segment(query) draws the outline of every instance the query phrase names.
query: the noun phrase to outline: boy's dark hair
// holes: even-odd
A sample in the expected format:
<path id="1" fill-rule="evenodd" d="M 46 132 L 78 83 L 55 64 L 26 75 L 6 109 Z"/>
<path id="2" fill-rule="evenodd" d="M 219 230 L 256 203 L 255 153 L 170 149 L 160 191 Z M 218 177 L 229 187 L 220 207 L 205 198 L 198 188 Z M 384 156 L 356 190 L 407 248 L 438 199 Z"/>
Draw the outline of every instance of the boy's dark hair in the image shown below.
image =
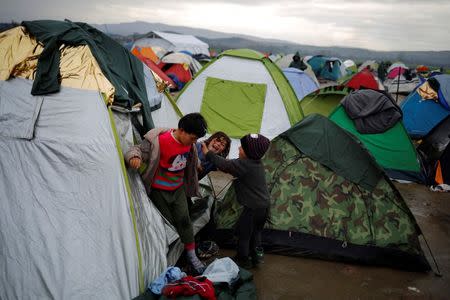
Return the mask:
<path id="1" fill-rule="evenodd" d="M 224 132 L 220 131 L 216 132 L 208 138 L 205 142 L 206 145 L 208 146 L 211 141 L 216 138 L 217 139 L 220 141 L 222 141 L 226 142 L 226 146 L 223 151 L 224 152 L 217 154 L 219 155 L 226 158 L 228 156 L 230 149 L 231 144 L 231 140 Z"/>
<path id="2" fill-rule="evenodd" d="M 199 138 L 203 137 L 206 133 L 207 127 L 207 123 L 203 116 L 199 113 L 189 113 L 191 114 L 187 114 L 180 119 L 178 123 L 178 128 L 181 129 L 190 134 L 194 134 Z"/>

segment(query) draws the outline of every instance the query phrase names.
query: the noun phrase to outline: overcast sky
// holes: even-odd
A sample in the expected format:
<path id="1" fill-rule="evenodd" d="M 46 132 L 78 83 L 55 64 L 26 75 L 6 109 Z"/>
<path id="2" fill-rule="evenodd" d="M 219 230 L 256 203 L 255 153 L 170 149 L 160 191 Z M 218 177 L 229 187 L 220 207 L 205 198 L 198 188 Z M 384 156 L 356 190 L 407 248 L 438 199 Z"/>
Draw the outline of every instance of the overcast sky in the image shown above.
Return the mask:
<path id="1" fill-rule="evenodd" d="M 376 1 L 366 0 L 324 0 L 316 1 L 302 0 L 257 0 L 233 0 L 229 1 L 217 0 L 166 0 L 162 1 L 142 0 L 0 0 L 0 22 L 44 19 L 71 20 L 97 24 L 139 21 L 158 22 L 173 25 L 194 27 L 232 33 L 238 33 L 285 40 L 302 44 L 321 46 L 336 46 L 357 47 L 378 50 L 450 50 L 450 0 L 380 0 Z"/>

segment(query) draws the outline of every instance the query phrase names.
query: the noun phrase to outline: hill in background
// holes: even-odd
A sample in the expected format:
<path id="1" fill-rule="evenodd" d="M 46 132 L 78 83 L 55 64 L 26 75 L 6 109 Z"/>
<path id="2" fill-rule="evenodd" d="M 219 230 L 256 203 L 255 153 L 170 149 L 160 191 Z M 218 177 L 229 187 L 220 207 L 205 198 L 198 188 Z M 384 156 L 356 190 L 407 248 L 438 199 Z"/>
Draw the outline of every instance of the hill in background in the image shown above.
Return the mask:
<path id="1" fill-rule="evenodd" d="M 159 23 L 152 23 L 137 21 L 136 22 L 113 24 L 91 24 L 91 25 L 108 34 L 118 41 L 124 43 L 132 41 L 151 31 L 161 31 L 193 35 L 209 44 L 210 48 L 220 51 L 228 49 L 244 48 L 248 48 L 268 53 L 281 54 L 293 53 L 299 51 L 302 56 L 309 55 L 323 55 L 333 57 L 337 57 L 343 60 L 351 59 L 358 63 L 371 59 L 378 61 L 401 61 L 410 66 L 415 66 L 421 64 L 429 66 L 438 67 L 450 68 L 450 51 L 375 51 L 366 49 L 336 46 L 337 47 L 324 47 L 298 44 L 287 41 L 275 39 L 266 39 L 248 35 L 240 34 L 226 33 L 204 29 L 179 26 L 175 26 Z M 0 23 L 0 29 L 9 27 L 11 24 Z"/>

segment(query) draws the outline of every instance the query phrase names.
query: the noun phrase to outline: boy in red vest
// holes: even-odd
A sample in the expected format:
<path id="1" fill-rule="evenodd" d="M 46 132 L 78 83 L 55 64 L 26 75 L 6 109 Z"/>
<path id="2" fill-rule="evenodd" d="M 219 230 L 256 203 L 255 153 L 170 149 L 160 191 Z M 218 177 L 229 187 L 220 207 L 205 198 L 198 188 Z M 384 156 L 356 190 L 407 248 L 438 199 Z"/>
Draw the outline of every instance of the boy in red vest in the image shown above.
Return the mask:
<path id="1" fill-rule="evenodd" d="M 186 197 L 198 196 L 198 184 L 197 167 L 198 157 L 195 142 L 206 134 L 207 124 L 202 115 L 198 113 L 190 113 L 179 120 L 178 129 L 164 129 L 158 128 L 150 130 L 145 136 L 141 144 L 132 146 L 125 156 L 125 160 L 131 168 L 139 169 L 143 163 L 148 164 L 142 176 L 146 190 L 155 205 L 163 215 L 176 229 L 185 248 L 189 262 L 200 275 L 204 271 L 205 265 L 196 257 L 193 229 L 192 223 L 189 216 Z"/>

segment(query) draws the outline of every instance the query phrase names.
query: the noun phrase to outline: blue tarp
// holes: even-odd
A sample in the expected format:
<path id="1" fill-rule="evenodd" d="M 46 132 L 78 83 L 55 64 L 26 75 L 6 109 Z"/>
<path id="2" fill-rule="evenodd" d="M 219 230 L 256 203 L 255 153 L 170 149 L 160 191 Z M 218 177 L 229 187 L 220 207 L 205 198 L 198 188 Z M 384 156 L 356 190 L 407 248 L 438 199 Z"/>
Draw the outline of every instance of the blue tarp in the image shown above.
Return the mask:
<path id="1" fill-rule="evenodd" d="M 438 124 L 448 116 L 450 115 L 450 111 L 446 110 L 442 105 L 432 100 L 423 100 L 420 95 L 415 90 L 400 105 L 403 112 L 403 123 L 409 135 L 413 138 L 421 138 L 426 135 Z"/>

